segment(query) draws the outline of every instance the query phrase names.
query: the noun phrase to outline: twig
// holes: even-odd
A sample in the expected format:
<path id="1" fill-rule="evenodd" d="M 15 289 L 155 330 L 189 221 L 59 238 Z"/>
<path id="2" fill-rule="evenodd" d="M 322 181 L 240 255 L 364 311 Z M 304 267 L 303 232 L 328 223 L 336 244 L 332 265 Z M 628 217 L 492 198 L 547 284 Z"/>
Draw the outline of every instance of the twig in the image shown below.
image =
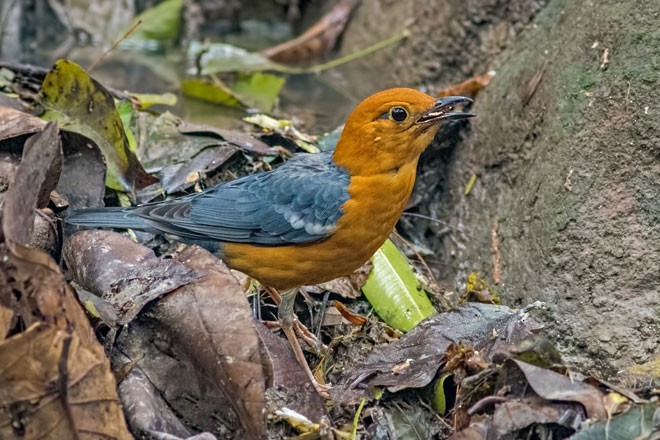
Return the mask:
<path id="1" fill-rule="evenodd" d="M 472 240 L 479 243 L 486 245 L 488 243 L 466 233 L 461 229 L 451 225 L 447 222 L 425 215 L 417 213 L 408 212 L 404 212 L 403 215 L 406 216 L 415 217 L 425 219 L 438 224 L 445 226 L 450 229 L 460 233 L 466 236 Z"/>
<path id="2" fill-rule="evenodd" d="M 385 48 L 409 37 L 410 35 L 410 31 L 406 29 L 399 34 L 384 40 L 340 58 L 333 60 L 329 62 L 317 65 L 305 70 L 309 73 L 319 73 L 365 56 Z"/>
<path id="3" fill-rule="evenodd" d="M 491 231 L 491 247 L 493 254 L 493 283 L 497 285 L 500 283 L 500 262 L 501 258 L 500 253 L 498 241 L 497 232 L 498 223 L 496 219 L 494 219 Z"/>
<path id="4" fill-rule="evenodd" d="M 484 410 L 487 406 L 492 405 L 498 403 L 503 403 L 508 401 L 509 399 L 505 397 L 499 396 L 488 396 L 483 398 L 477 402 L 471 407 L 467 410 L 467 414 L 471 416 L 479 412 Z"/>
<path id="5" fill-rule="evenodd" d="M 68 399 L 68 383 L 69 381 L 68 366 L 67 366 L 72 338 L 71 334 L 68 334 L 64 339 L 62 343 L 62 349 L 58 365 L 59 378 L 58 376 L 57 386 L 64 411 L 72 433 L 73 439 L 78 440 L 79 438 L 78 432 L 75 421 Z"/>
<path id="6" fill-rule="evenodd" d="M 89 73 L 112 51 L 123 41 L 131 35 L 135 30 L 142 22 L 141 20 L 138 20 L 125 34 L 113 43 L 109 49 L 104 52 L 87 68 L 87 72 Z"/>
<path id="7" fill-rule="evenodd" d="M 420 262 L 424 267 L 429 277 L 433 284 L 437 285 L 437 281 L 432 272 L 430 268 L 421 254 L 415 249 L 414 245 L 404 238 L 398 232 L 394 231 L 395 236 L 397 237 L 412 250 L 415 255 Z"/>
<path id="8" fill-rule="evenodd" d="M 547 67 L 549 63 L 549 59 L 546 58 L 541 66 L 534 74 L 531 79 L 528 83 L 522 100 L 522 106 L 526 107 L 536 92 L 541 81 L 543 77 Z"/>

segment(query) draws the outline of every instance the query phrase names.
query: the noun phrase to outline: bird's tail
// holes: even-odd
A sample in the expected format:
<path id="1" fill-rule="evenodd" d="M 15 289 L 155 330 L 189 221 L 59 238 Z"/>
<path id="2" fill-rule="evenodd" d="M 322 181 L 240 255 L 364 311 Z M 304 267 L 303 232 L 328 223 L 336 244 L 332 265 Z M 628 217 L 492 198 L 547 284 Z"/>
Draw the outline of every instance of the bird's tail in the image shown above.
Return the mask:
<path id="1" fill-rule="evenodd" d="M 134 212 L 134 208 L 111 207 L 109 208 L 101 208 L 77 210 L 71 213 L 64 221 L 68 224 L 93 228 L 109 228 L 132 229 L 144 230 L 148 228 L 145 220 Z"/>

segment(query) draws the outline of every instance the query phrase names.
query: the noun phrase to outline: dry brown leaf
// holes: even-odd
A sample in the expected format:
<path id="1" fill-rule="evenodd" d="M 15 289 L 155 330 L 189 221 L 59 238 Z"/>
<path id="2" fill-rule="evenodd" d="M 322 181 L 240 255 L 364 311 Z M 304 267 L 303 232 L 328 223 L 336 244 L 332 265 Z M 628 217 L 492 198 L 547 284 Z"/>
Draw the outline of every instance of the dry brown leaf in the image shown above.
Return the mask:
<path id="1" fill-rule="evenodd" d="M 60 131 L 62 142 L 63 158 L 61 174 L 57 186 L 57 192 L 62 196 L 75 208 L 101 206 L 105 190 L 105 163 L 102 155 L 97 146 L 85 137 L 75 133 Z M 12 108 L 0 107 L 0 181 L 9 182 L 14 174 L 20 161 L 20 155 L 27 135 L 39 132 L 45 128 L 46 122 L 41 119 L 27 113 Z"/>
<path id="2" fill-rule="evenodd" d="M 13 326 L 14 312 L 0 303 L 0 342 L 6 339 L 9 331 Z"/>
<path id="3" fill-rule="evenodd" d="M 359 4 L 359 0 L 339 0 L 336 5 L 317 22 L 305 32 L 296 38 L 267 49 L 262 52 L 263 55 L 276 62 L 291 64 L 300 63 L 324 57 L 332 50 L 338 38 L 343 31 L 353 9 Z"/>
<path id="4" fill-rule="evenodd" d="M 516 366 L 524 375 L 529 385 L 539 396 L 549 400 L 558 401 L 578 402 L 584 406 L 588 418 L 593 418 L 599 420 L 606 420 L 607 414 L 603 400 L 605 393 L 601 391 L 597 388 L 584 382 L 578 381 L 550 370 L 543 369 L 517 360 L 509 360 L 506 364 Z"/>
<path id="5" fill-rule="evenodd" d="M 23 135 L 31 134 L 41 131 L 45 127 L 46 122 L 37 117 L 10 107 L 0 107 L 0 141 Z"/>
<path id="6" fill-rule="evenodd" d="M 352 324 L 357 325 L 363 325 L 367 322 L 367 318 L 359 314 L 355 313 L 346 307 L 343 303 L 335 300 L 333 303 L 334 307 L 338 310 L 342 317 L 344 318 Z"/>
<path id="7" fill-rule="evenodd" d="M 195 279 L 202 275 L 186 267 L 176 260 L 157 257 L 150 249 L 133 241 L 126 236 L 112 231 L 96 230 L 87 230 L 74 234 L 65 241 L 62 251 L 63 258 L 76 284 L 107 301 L 113 306 L 116 317 L 114 321 L 121 326 L 131 321 L 147 303 L 158 298 Z"/>
<path id="8" fill-rule="evenodd" d="M 43 130 L 32 136 L 25 142 L 22 159 L 14 175 L 3 205 L 2 228 L 5 237 L 17 243 L 26 244 L 30 241 L 33 229 L 34 217 L 37 208 L 42 208 L 46 206 L 51 192 L 56 187 L 62 163 L 61 144 L 57 127 L 54 123 L 48 123 Z"/>
<path id="9" fill-rule="evenodd" d="M 119 351 L 123 353 L 142 370 L 185 425 L 200 430 L 221 433 L 224 429 L 241 433 L 241 438 L 260 439 L 266 438 L 265 401 L 264 394 L 266 381 L 259 344 L 250 308 L 242 289 L 225 265 L 210 253 L 196 246 L 190 246 L 175 258 L 190 269 L 204 275 L 154 302 L 123 330 L 117 340 Z"/>
<path id="10" fill-rule="evenodd" d="M 0 438 L 21 438 L 26 440 L 43 438 L 62 439 L 93 439 L 97 438 L 126 439 L 132 438 L 126 428 L 122 411 L 115 388 L 115 383 L 107 361 L 95 347 L 86 346 L 76 334 L 63 331 L 54 326 L 37 322 L 27 330 L 0 343 L 0 400 Z"/>
<path id="11" fill-rule="evenodd" d="M 489 84 L 494 75 L 493 71 L 482 75 L 477 75 L 462 82 L 443 89 L 436 94 L 438 98 L 449 96 L 465 96 L 473 99 L 476 98 L 480 91 Z"/>
<path id="12" fill-rule="evenodd" d="M 2 312 L 2 339 L 10 332 L 28 328 L 26 332 L 14 334 L 0 344 L 0 438 L 125 438 L 132 438 L 127 430 L 108 361 L 71 289 L 65 281 L 56 262 L 41 251 L 23 246 L 30 238 L 37 208 L 46 204 L 57 182 L 61 164 L 61 145 L 57 126 L 48 123 L 44 129 L 25 142 L 22 160 L 15 170 L 15 175 L 4 200 L 2 218 L 2 239 L 0 243 L 0 303 L 12 313 Z"/>

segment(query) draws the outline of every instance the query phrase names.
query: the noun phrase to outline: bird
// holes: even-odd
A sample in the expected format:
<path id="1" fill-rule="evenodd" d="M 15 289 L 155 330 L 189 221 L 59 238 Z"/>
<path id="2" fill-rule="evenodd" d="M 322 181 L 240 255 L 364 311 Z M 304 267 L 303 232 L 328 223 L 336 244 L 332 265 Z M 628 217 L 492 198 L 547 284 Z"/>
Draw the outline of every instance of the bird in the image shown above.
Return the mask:
<path id="1" fill-rule="evenodd" d="M 351 273 L 367 261 L 390 235 L 403 212 L 413 189 L 419 157 L 434 138 L 442 123 L 470 118 L 475 114 L 455 109 L 471 104 L 473 100 L 459 95 L 437 99 L 411 88 L 394 88 L 375 93 L 360 102 L 348 117 L 337 145 L 332 152 L 300 153 L 273 170 L 249 175 L 183 197 L 131 207 L 111 207 L 76 210 L 65 219 L 66 223 L 92 228 L 125 228 L 170 235 L 183 242 L 198 244 L 217 253 L 227 265 L 280 292 L 278 319 L 298 361 L 319 392 L 326 389 L 315 380 L 293 330 L 295 297 L 301 286 L 322 283 Z"/>

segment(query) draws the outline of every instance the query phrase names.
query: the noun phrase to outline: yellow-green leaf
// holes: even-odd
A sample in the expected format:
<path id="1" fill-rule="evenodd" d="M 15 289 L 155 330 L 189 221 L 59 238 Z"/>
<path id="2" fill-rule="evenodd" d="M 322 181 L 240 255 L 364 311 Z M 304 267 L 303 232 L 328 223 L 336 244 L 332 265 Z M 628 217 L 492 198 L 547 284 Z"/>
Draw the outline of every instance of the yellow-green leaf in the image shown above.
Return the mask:
<path id="1" fill-rule="evenodd" d="M 232 45 L 220 43 L 204 44 L 193 41 L 189 47 L 189 58 L 197 60 L 201 70 L 195 73 L 205 75 L 209 75 L 221 73 L 236 72 L 248 73 L 264 71 L 290 72 L 295 69 L 273 62 L 261 54 L 252 52 L 246 50 Z"/>
<path id="2" fill-rule="evenodd" d="M 451 377 L 451 374 L 445 373 L 441 377 L 437 379 L 433 386 L 433 392 L 432 399 L 431 403 L 434 410 L 439 414 L 444 415 L 447 410 L 447 397 L 445 391 L 445 382 L 447 378 Z"/>
<path id="3" fill-rule="evenodd" d="M 436 313 L 425 292 L 420 286 L 408 261 L 390 240 L 387 240 L 372 257 L 373 267 L 368 279 L 362 290 L 376 312 L 386 323 L 395 328 L 405 332 L 409 331 L 426 318 Z"/>
<path id="4" fill-rule="evenodd" d="M 279 93 L 285 82 L 284 78 L 275 75 L 257 72 L 252 74 L 240 74 L 236 82 L 231 87 L 232 89 L 248 107 L 257 108 L 262 111 L 267 112 L 271 111 L 274 106 Z"/>
<path id="5" fill-rule="evenodd" d="M 165 0 L 157 5 L 142 12 L 136 19 L 140 24 L 122 44 L 129 46 L 133 45 L 148 49 L 152 48 L 156 49 L 159 45 L 172 43 L 179 37 L 181 26 L 181 11 L 183 4 L 183 0 Z"/>
<path id="6" fill-rule="evenodd" d="M 62 129 L 78 133 L 88 138 L 98 145 L 104 156 L 107 166 L 106 185 L 113 189 L 132 192 L 136 188 L 142 188 L 158 180 L 147 174 L 135 155 L 130 149 L 123 125 L 112 96 L 102 85 L 90 77 L 81 67 L 69 60 L 59 60 L 44 79 L 41 92 L 41 102 L 46 110 L 42 117 L 47 120 L 56 121 Z"/>
<path id="7" fill-rule="evenodd" d="M 130 96 L 137 99 L 140 103 L 140 109 L 146 109 L 154 105 L 158 105 L 175 106 L 177 103 L 177 97 L 174 93 L 153 94 L 129 93 Z"/>
<path id="8" fill-rule="evenodd" d="M 181 89 L 184 94 L 195 98 L 216 104 L 227 105 L 225 106 L 243 108 L 245 106 L 224 83 L 219 81 L 211 82 L 203 79 L 195 78 L 184 79 L 181 85 Z"/>

